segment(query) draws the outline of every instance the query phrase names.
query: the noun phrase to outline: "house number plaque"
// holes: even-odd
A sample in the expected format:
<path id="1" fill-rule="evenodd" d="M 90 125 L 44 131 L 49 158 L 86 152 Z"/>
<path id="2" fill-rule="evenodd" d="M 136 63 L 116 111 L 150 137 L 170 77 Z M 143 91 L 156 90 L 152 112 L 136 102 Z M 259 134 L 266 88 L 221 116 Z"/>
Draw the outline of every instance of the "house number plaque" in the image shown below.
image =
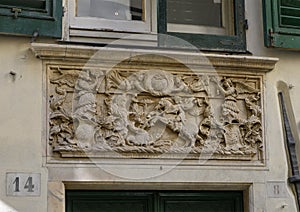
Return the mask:
<path id="1" fill-rule="evenodd" d="M 40 196 L 41 175 L 38 173 L 6 173 L 7 197 L 8 196 Z"/>

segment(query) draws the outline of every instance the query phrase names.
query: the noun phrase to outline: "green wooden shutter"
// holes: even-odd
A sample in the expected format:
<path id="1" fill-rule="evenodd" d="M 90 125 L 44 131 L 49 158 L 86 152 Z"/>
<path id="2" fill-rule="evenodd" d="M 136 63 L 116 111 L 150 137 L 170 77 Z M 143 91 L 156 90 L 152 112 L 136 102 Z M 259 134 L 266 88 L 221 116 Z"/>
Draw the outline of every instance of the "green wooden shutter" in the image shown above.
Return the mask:
<path id="1" fill-rule="evenodd" d="M 62 0 L 0 0 L 0 32 L 3 33 L 25 35 L 31 35 L 35 32 L 39 32 L 39 36 L 61 37 L 62 31 Z"/>
<path id="2" fill-rule="evenodd" d="M 300 0 L 264 0 L 263 10 L 264 14 L 264 22 L 265 44 L 268 48 L 269 47 L 292 48 L 290 49 L 300 48 Z"/>

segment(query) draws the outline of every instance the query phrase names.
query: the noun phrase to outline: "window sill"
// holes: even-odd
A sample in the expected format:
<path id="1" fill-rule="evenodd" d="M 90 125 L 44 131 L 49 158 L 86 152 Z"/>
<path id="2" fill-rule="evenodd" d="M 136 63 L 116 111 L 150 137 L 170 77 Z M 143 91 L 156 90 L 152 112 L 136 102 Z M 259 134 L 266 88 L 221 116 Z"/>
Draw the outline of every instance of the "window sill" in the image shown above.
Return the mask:
<path id="1" fill-rule="evenodd" d="M 114 63 L 116 61 L 127 59 L 135 55 L 143 55 L 147 54 L 158 55 L 162 55 L 167 57 L 179 59 L 184 64 L 190 66 L 202 66 L 207 67 L 212 66 L 217 69 L 226 69 L 232 71 L 237 71 L 258 72 L 265 73 L 270 71 L 274 68 L 278 58 L 237 55 L 228 55 L 212 53 L 203 53 L 199 58 L 199 53 L 184 51 L 180 51 L 155 48 L 148 49 L 132 48 L 127 47 L 125 48 L 99 47 L 83 46 L 77 45 L 55 44 L 31 43 L 31 49 L 37 58 L 44 60 L 61 60 L 68 61 L 85 62 L 89 60 L 94 60 Z M 152 63 L 157 64 L 172 65 L 172 61 L 164 60 L 160 57 L 148 57 L 148 61 L 143 61 L 143 63 Z M 133 59 L 129 59 L 131 63 L 138 62 Z M 95 54 L 100 50 L 102 54 Z"/>

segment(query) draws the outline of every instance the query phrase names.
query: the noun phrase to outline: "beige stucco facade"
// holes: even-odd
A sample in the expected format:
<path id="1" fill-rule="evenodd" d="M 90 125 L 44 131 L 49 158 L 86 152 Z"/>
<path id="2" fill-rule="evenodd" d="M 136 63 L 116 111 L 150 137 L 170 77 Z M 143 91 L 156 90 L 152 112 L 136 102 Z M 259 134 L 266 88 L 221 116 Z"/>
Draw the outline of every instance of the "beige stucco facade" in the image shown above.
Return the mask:
<path id="1" fill-rule="evenodd" d="M 285 211 L 290 212 L 297 211 L 296 198 L 287 182 L 288 174 L 288 165 L 284 142 L 279 104 L 277 94 L 277 82 L 281 80 L 291 85 L 290 93 L 296 121 L 298 126 L 300 118 L 300 110 L 298 97 L 300 81 L 298 75 L 300 64 L 300 52 L 288 50 L 268 49 L 264 47 L 261 2 L 257 0 L 246 0 L 246 15 L 249 25 L 247 32 L 247 46 L 252 55 L 242 56 L 221 56 L 225 61 L 220 67 L 227 73 L 236 73 L 240 70 L 250 76 L 261 76 L 261 82 L 263 94 L 263 118 L 264 158 L 261 164 L 257 165 L 249 164 L 237 165 L 220 162 L 212 164 L 202 164 L 196 160 L 176 166 L 168 161 L 161 160 L 157 161 L 133 159 L 122 161 L 107 159 L 103 162 L 96 160 L 87 161 L 79 159 L 65 160 L 54 159 L 49 155 L 47 118 L 48 114 L 47 71 L 47 65 L 64 66 L 78 66 L 85 63 L 79 58 L 87 58 L 92 55 L 88 47 L 78 47 L 74 46 L 68 51 L 64 45 L 57 44 L 54 40 L 39 38 L 35 44 L 30 44 L 30 38 L 4 35 L 0 37 L 0 56 L 1 60 L 0 75 L 1 118 L 0 131 L 1 150 L 0 181 L 0 211 L 38 212 L 43 211 L 64 211 L 64 189 L 132 189 L 141 190 L 152 189 L 156 190 L 160 189 L 233 190 L 244 190 L 245 211 L 262 212 Z M 39 196 L 31 197 L 22 197 L 6 196 L 6 174 L 10 172 L 41 173 L 41 192 Z M 284 185 L 282 197 L 275 198 L 267 191 L 274 182 Z M 213 64 L 221 60 L 219 55 L 208 55 Z M 237 65 L 238 61 L 243 61 L 243 65 Z M 118 54 L 127 54 L 120 50 Z"/>

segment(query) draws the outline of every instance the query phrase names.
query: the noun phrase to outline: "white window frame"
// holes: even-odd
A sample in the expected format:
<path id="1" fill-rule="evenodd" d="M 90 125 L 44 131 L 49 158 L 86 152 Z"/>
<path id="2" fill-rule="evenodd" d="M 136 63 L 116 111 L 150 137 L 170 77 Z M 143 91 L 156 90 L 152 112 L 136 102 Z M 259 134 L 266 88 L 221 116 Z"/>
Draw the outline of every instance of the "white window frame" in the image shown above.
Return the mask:
<path id="1" fill-rule="evenodd" d="M 154 47 L 158 47 L 158 39 L 159 37 L 157 33 L 158 29 L 158 7 L 157 9 L 158 0 L 143 0 L 144 21 L 111 20 L 95 17 L 76 17 L 76 0 L 63 0 L 64 4 L 64 12 L 63 23 L 64 27 L 62 40 L 69 42 L 93 44 L 109 44 L 111 43 L 119 45 L 145 46 Z M 197 26 L 196 30 L 193 34 L 194 28 L 186 28 L 190 26 L 182 25 L 184 26 L 177 25 L 171 31 L 182 31 L 189 34 L 218 35 L 231 35 L 235 34 L 235 27 L 233 0 L 214 0 L 223 3 L 223 11 L 233 11 L 232 13 L 223 14 L 223 20 L 224 28 L 220 28 L 201 26 Z M 227 3 L 231 1 L 231 4 Z"/>
<path id="2" fill-rule="evenodd" d="M 144 17 L 144 21 L 137 21 L 129 20 L 131 21 L 123 20 L 110 20 L 101 18 L 93 17 L 76 17 L 76 4 L 77 0 L 68 0 L 69 22 L 69 27 L 75 29 L 85 29 L 90 30 L 109 31 L 122 32 L 145 33 L 151 33 L 151 0 L 143 0 Z"/>

